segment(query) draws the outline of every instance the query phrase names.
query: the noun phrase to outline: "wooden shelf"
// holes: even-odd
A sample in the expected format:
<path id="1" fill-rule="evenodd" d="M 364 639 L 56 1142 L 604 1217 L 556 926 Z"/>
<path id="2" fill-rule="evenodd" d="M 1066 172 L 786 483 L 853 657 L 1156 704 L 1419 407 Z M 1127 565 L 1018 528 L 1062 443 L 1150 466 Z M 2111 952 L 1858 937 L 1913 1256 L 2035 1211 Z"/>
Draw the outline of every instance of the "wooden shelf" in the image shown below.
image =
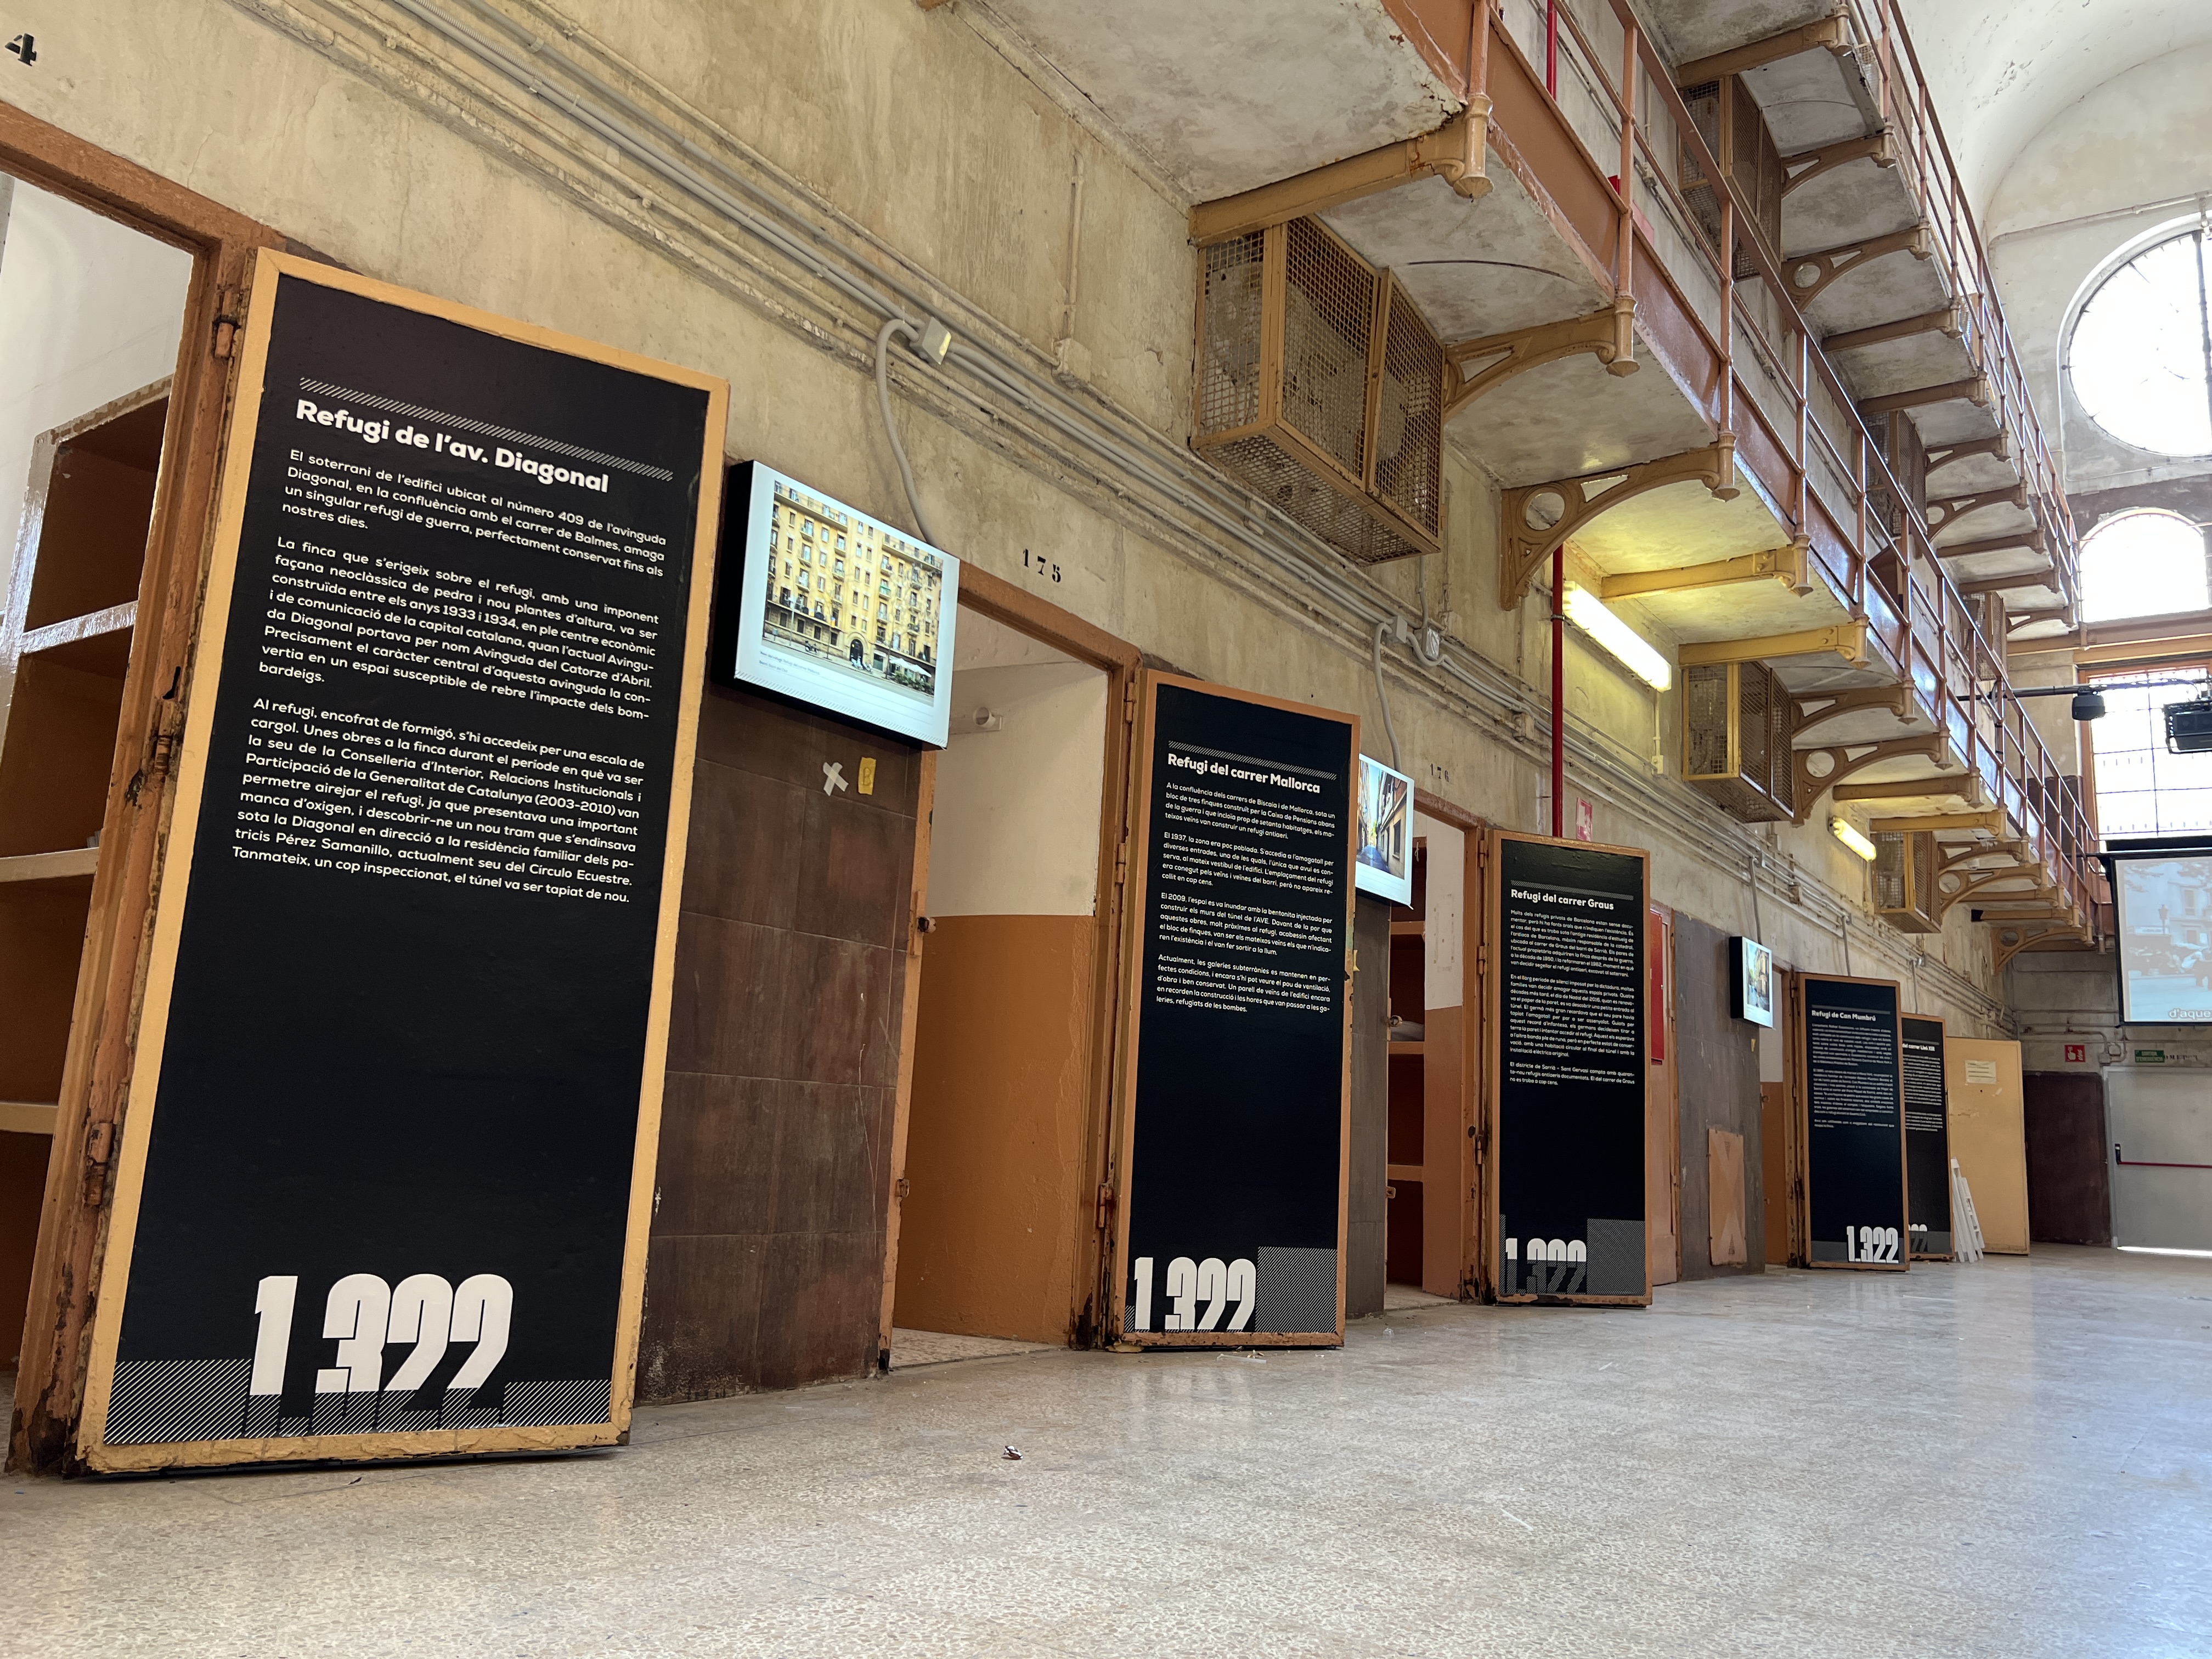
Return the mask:
<path id="1" fill-rule="evenodd" d="M 1390 931 L 1392 938 L 1424 936 L 1425 924 L 1422 921 L 1393 921 L 1390 924 Z"/>
<path id="2" fill-rule="evenodd" d="M 0 1101 L 0 1132 L 51 1135 L 54 1133 L 58 1108 L 57 1104 Z"/>
<path id="3" fill-rule="evenodd" d="M 95 873 L 100 852 L 96 847 L 0 857 L 0 884 L 23 882 L 46 882 L 88 877 Z"/>
<path id="4" fill-rule="evenodd" d="M 1420 1057 L 1426 1055 L 1425 1042 L 1392 1042 L 1387 1045 L 1389 1053 L 1393 1056 L 1404 1055 Z"/>
<path id="5" fill-rule="evenodd" d="M 1405 1182 L 1419 1183 L 1425 1180 L 1425 1170 L 1424 1165 L 1388 1164 L 1386 1168 L 1386 1180 L 1391 1182 Z"/>

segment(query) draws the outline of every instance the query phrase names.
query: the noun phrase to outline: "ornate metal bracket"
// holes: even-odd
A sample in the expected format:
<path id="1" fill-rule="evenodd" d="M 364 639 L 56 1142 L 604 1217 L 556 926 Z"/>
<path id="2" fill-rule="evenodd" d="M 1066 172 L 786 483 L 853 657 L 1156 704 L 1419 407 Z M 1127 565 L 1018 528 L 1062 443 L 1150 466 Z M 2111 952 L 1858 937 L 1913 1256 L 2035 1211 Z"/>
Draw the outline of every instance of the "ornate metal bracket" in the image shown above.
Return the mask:
<path id="1" fill-rule="evenodd" d="M 2011 441 L 2008 434 L 2002 432 L 1993 436 L 1948 445 L 1929 447 L 1925 453 L 1925 471 L 1931 475 L 1942 467 L 1978 455 L 1986 454 L 2008 462 L 2011 458 Z"/>
<path id="2" fill-rule="evenodd" d="M 1793 751 L 1793 768 L 1797 811 L 1793 821 L 1800 825 L 1808 821 L 1820 796 L 1856 773 L 1880 762 L 1906 756 L 1923 757 L 1942 767 L 1948 760 L 1946 736 L 1941 731 L 1911 737 L 1820 746 Z M 1827 770 L 1814 769 L 1825 759 Z"/>
<path id="3" fill-rule="evenodd" d="M 1911 686 L 1901 684 L 1843 691 L 1816 693 L 1794 700 L 1794 733 L 1799 736 L 1829 720 L 1868 709 L 1882 709 L 1891 713 L 1900 724 L 1909 724 L 1912 718 Z"/>
<path id="4" fill-rule="evenodd" d="M 1810 305 L 1832 282 L 1875 259 L 1901 250 L 1923 261 L 1933 256 L 1934 247 L 1924 221 L 1913 227 L 1857 243 L 1789 258 L 1784 263 L 1795 301 L 1801 310 Z"/>
<path id="5" fill-rule="evenodd" d="M 1510 611 L 1522 603 L 1540 564 L 1598 514 L 1632 498 L 1672 483 L 1701 481 L 1717 499 L 1731 500 L 1741 492 L 1735 481 L 1734 433 L 1725 433 L 1711 446 L 1604 473 L 1509 489 L 1504 493 L 1501 509 L 1500 606 Z"/>
<path id="6" fill-rule="evenodd" d="M 1887 169 L 1896 166 L 1898 159 L 1892 130 L 1886 126 L 1874 135 L 1839 142 L 1783 158 L 1785 179 L 1781 189 L 1784 196 L 1829 171 L 1860 159 L 1872 159 L 1877 167 Z"/>
<path id="7" fill-rule="evenodd" d="M 2038 926 L 2007 922 L 1997 925 L 1992 939 L 1993 966 L 2001 974 L 2014 957 L 2027 950 L 2047 948 L 2052 941 L 2063 939 L 2067 948 L 2086 947 L 2092 942 L 2087 927 L 2070 916 L 2069 920 L 2048 921 Z"/>
<path id="8" fill-rule="evenodd" d="M 1615 377 L 1634 374 L 1639 367 L 1632 356 L 1634 297 L 1622 294 L 1607 308 L 1585 315 L 1454 344 L 1446 349 L 1453 378 L 1446 396 L 1443 419 L 1447 422 L 1470 402 L 1522 372 L 1573 356 L 1590 352 Z M 1486 365 L 1470 375 L 1467 365 L 1486 358 Z"/>
<path id="9" fill-rule="evenodd" d="M 2008 487 L 1929 501 L 1923 515 L 1931 536 L 1950 524 L 1990 506 L 2008 505 L 2025 509 L 2029 504 L 2025 483 L 2017 483 Z M 1936 550 L 1941 556 L 1956 556 L 1954 550 L 1939 547 Z"/>

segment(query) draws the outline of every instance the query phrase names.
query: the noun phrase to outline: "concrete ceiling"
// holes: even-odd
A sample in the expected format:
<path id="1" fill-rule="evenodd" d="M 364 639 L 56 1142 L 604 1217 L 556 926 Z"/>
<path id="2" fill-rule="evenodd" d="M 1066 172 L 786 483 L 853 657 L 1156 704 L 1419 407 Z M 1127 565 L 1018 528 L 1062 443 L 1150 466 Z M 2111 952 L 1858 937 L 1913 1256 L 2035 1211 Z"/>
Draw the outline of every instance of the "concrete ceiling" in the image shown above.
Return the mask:
<path id="1" fill-rule="evenodd" d="M 1958 0 L 1899 0 L 1948 143 L 1977 216 L 1983 215 L 1996 186 L 2027 143 L 2056 116 L 2112 76 L 2181 47 L 2212 40 L 2212 4 L 2204 0 L 2011 0 L 2003 7 Z"/>

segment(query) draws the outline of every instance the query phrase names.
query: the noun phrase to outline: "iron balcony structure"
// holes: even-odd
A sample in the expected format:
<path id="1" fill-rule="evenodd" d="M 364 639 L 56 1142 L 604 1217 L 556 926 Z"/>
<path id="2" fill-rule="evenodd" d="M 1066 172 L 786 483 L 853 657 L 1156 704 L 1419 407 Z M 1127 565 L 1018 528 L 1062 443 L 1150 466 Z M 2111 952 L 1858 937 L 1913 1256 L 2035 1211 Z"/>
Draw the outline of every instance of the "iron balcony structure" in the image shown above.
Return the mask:
<path id="1" fill-rule="evenodd" d="M 2007 678 L 2008 646 L 2069 631 L 2079 595 L 2076 537 L 1964 191 L 1893 0 L 1352 0 L 1148 9 L 1146 36 L 1076 0 L 998 0 L 997 9 L 1195 202 L 1198 448 L 1357 561 L 1374 562 L 1439 546 L 1433 448 L 1457 448 L 1501 483 L 1499 605 L 1521 605 L 1562 547 L 1674 636 L 1682 668 L 1757 664 L 1782 713 L 1758 715 L 1777 758 L 1754 787 L 1707 790 L 1741 817 L 1808 819 L 1824 800 L 1869 812 L 1873 833 L 1933 836 L 1935 917 L 1963 902 L 1995 927 L 1997 964 L 2021 948 L 2077 946 L 2095 937 L 2094 833 L 2079 780 L 2056 764 Z"/>

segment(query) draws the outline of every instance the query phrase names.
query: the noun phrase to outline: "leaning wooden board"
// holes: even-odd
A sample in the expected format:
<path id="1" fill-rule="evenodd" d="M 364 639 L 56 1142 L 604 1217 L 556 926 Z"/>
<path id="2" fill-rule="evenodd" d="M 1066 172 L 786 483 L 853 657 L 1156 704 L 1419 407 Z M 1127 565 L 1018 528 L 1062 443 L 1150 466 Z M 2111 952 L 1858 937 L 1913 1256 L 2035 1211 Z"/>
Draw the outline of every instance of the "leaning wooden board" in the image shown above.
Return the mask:
<path id="1" fill-rule="evenodd" d="M 266 252 L 252 287 L 189 705 L 77 1450 L 93 1469 L 556 1448 L 618 1441 L 629 1418 L 698 702 L 727 390 L 720 380 Z"/>

